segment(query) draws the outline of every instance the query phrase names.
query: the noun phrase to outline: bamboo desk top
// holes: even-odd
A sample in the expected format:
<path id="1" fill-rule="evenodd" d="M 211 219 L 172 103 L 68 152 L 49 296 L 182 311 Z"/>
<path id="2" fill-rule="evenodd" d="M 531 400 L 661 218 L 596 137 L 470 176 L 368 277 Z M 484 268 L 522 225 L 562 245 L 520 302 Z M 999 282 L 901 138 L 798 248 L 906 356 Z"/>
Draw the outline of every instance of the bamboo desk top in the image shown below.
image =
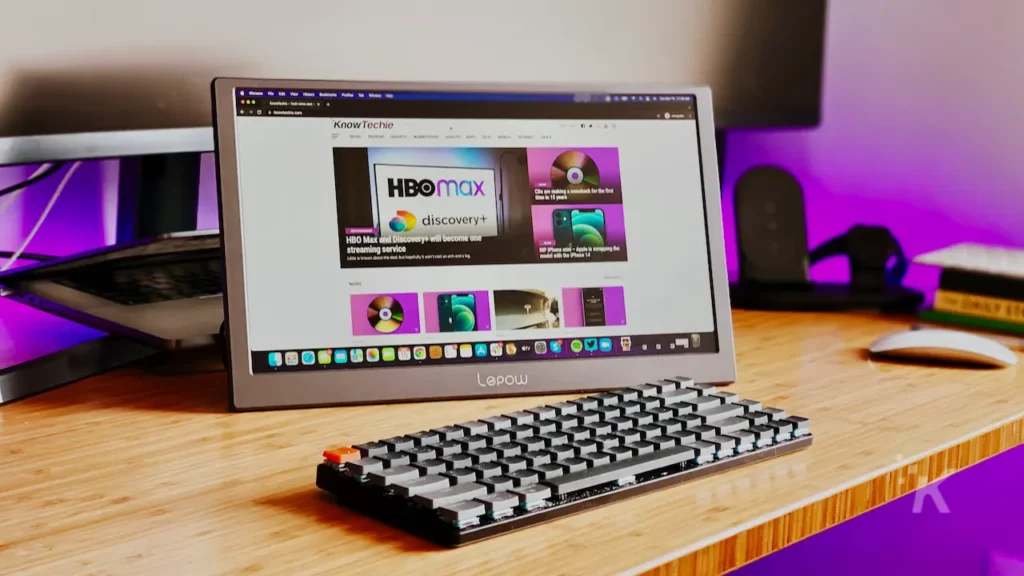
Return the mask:
<path id="1" fill-rule="evenodd" d="M 870 362 L 862 351 L 875 337 L 906 327 L 907 322 L 871 316 L 735 312 L 740 380 L 728 389 L 811 418 L 815 441 L 808 450 L 659 491 L 454 550 L 442 549 L 335 505 L 314 486 L 314 470 L 324 449 L 529 407 L 555 398 L 524 397 L 476 401 L 227 414 L 224 372 L 183 377 L 159 376 L 134 368 L 84 381 L 0 408 L 0 574 L 237 574 L 241 573 L 510 574 L 719 573 L 780 548 L 1022 442 L 1024 438 L 1024 382 L 1019 369 L 989 370 L 926 367 Z"/>

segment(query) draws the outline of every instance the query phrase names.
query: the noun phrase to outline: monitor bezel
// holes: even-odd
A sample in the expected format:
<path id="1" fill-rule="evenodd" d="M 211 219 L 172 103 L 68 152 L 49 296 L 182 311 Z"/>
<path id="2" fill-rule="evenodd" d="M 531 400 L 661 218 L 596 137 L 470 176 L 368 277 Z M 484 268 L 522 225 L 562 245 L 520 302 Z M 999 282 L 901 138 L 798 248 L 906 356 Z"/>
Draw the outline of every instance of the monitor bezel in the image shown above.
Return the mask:
<path id="1" fill-rule="evenodd" d="M 237 411 L 407 401 L 584 392 L 633 385 L 673 375 L 687 375 L 699 382 L 725 384 L 736 380 L 736 368 L 721 211 L 721 197 L 710 88 L 680 85 L 548 85 L 348 82 L 220 78 L 213 80 L 214 138 L 225 271 L 225 320 L 227 328 L 227 353 L 231 408 Z M 631 93 L 695 95 L 713 300 L 718 348 L 716 353 L 568 359 L 549 361 L 382 367 L 364 370 L 337 370 L 264 374 L 252 374 L 248 334 L 234 117 L 235 88 L 272 88 L 276 87 L 315 90 L 568 93 L 572 94 Z M 523 377 L 506 380 L 526 383 L 508 386 L 487 386 L 487 377 L 512 374 Z"/>

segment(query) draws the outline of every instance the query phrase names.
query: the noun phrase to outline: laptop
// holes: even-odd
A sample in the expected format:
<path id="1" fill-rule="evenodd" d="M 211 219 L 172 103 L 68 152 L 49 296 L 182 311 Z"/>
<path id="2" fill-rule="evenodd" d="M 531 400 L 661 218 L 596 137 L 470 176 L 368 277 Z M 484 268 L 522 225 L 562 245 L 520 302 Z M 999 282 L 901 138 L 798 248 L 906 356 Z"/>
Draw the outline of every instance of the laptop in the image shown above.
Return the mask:
<path id="1" fill-rule="evenodd" d="M 220 78 L 213 82 L 215 133 L 225 261 L 225 288 L 232 406 L 237 410 L 586 391 L 610 388 L 671 374 L 688 374 L 698 382 L 727 383 L 736 379 L 710 91 L 701 87 L 627 87 L 389 84 Z"/>
<path id="2" fill-rule="evenodd" d="M 0 285 L 8 297 L 55 315 L 114 334 L 122 335 L 161 349 L 177 349 L 201 347 L 213 344 L 223 321 L 223 272 L 219 231 L 215 230 L 177 233 L 116 245 L 13 269 L 0 275 Z"/>

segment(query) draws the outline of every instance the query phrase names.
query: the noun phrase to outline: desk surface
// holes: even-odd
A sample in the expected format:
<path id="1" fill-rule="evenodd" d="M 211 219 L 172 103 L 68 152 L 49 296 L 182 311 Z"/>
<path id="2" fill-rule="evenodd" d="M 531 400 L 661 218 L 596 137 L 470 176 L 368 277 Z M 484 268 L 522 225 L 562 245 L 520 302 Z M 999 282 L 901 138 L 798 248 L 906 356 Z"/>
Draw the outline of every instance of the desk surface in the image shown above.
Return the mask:
<path id="1" fill-rule="evenodd" d="M 877 336 L 906 327 L 905 322 L 877 317 L 737 312 L 735 316 L 740 381 L 728 389 L 811 418 L 816 441 L 808 450 L 631 499 L 459 549 L 444 550 L 335 505 L 314 487 L 314 468 L 323 449 L 518 409 L 556 398 L 525 397 L 439 403 L 227 414 L 224 373 L 178 377 L 135 368 L 77 383 L 0 409 L 0 570 L 21 574 L 92 573 L 304 573 L 345 567 L 345 573 L 604 574 L 652 570 L 656 573 L 717 573 L 752 560 L 1022 442 L 1024 434 L 1024 383 L 1017 368 L 1003 370 L 921 367 L 868 361 L 862 349 Z"/>

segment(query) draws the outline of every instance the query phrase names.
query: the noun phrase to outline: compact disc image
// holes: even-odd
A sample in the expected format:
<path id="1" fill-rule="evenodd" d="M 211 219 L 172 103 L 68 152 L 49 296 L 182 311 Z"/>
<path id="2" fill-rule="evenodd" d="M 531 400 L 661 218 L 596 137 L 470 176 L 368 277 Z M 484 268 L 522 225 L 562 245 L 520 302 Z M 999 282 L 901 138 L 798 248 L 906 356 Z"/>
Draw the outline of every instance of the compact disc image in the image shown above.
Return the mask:
<path id="1" fill-rule="evenodd" d="M 399 301 L 391 296 L 385 296 L 374 297 L 369 306 L 367 312 L 368 321 L 375 330 L 382 333 L 391 333 L 397 331 L 402 324 L 404 317 L 403 309 Z"/>
<path id="2" fill-rule="evenodd" d="M 552 187 L 560 189 L 584 189 L 600 187 L 600 176 L 597 164 L 587 155 L 580 151 L 569 150 L 562 153 L 556 158 L 551 168 L 551 175 Z"/>

